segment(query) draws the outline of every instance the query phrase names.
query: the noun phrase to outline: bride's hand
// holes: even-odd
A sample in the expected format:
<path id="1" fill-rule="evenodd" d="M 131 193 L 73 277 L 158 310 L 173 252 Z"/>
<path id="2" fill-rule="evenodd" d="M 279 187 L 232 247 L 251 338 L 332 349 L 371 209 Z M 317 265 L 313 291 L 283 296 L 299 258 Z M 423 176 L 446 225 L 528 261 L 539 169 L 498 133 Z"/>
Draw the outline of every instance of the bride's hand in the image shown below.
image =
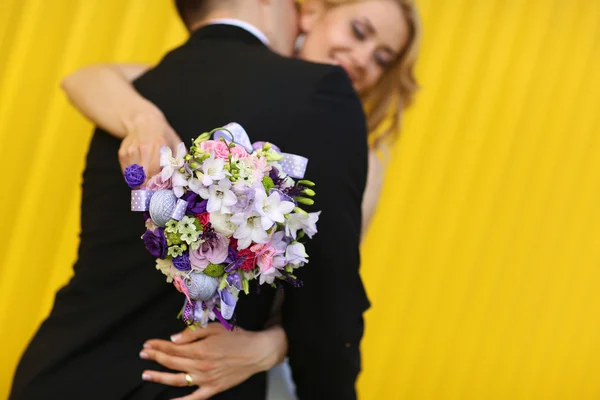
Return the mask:
<path id="1" fill-rule="evenodd" d="M 137 164 L 143 167 L 148 179 L 160 172 L 160 150 L 161 146 L 169 146 L 174 154 L 177 146 L 181 140 L 161 113 L 157 112 L 155 113 L 145 113 L 136 115 L 126 127 L 127 134 L 121 144 L 118 154 L 121 167 L 123 171 L 129 166 L 133 164 Z"/>
<path id="2" fill-rule="evenodd" d="M 239 384 L 255 374 L 269 369 L 283 360 L 287 351 L 287 340 L 282 326 L 275 326 L 260 332 L 251 332 L 237 328 L 233 331 L 227 331 L 220 323 L 210 323 L 207 328 L 186 329 L 180 333 L 172 336 L 173 342 L 161 340 L 150 340 L 146 342 L 140 356 L 158 363 L 180 373 L 168 373 L 148 370 L 143 372 L 143 379 L 154 382 L 172 386 L 187 386 L 186 373 L 190 375 L 194 385 L 200 385 L 199 389 L 190 395 L 179 400 L 203 400 Z"/>

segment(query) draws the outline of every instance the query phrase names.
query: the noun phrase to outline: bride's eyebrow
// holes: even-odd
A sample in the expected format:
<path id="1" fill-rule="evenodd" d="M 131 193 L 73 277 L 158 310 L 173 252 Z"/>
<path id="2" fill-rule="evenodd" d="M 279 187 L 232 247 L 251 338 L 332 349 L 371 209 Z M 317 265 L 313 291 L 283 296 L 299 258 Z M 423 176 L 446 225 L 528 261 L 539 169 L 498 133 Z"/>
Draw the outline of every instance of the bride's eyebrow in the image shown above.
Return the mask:
<path id="1" fill-rule="evenodd" d="M 377 30 L 368 17 L 362 17 L 362 22 L 369 33 L 373 35 L 377 34 Z M 387 46 L 382 46 L 381 49 L 382 50 L 388 53 L 390 57 L 395 58 L 397 55 L 396 51 L 394 51 L 391 47 Z"/>
<path id="2" fill-rule="evenodd" d="M 374 26 L 371 21 L 368 17 L 363 17 L 362 20 L 363 23 L 370 34 L 376 34 L 377 32 L 376 28 Z"/>

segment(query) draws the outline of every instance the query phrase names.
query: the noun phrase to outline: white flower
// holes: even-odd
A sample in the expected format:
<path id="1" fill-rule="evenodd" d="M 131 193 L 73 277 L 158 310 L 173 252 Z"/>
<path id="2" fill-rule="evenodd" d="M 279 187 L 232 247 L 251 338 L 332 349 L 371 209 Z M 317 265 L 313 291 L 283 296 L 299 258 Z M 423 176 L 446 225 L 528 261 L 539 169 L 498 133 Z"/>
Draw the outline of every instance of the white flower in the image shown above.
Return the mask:
<path id="1" fill-rule="evenodd" d="M 183 167 L 185 161 L 184 158 L 187 154 L 187 152 L 184 142 L 178 144 L 176 157 L 173 157 L 171 149 L 167 146 L 162 146 L 160 149 L 160 165 L 162 168 L 161 175 L 161 179 L 165 182 L 173 176 L 174 171 L 178 170 Z"/>
<path id="2" fill-rule="evenodd" d="M 194 225 L 195 220 L 187 215 L 182 218 L 182 220 L 178 222 L 177 227 L 177 232 L 181 234 L 185 233 L 189 233 L 197 231 L 196 227 L 195 223 Z"/>
<path id="3" fill-rule="evenodd" d="M 203 199 L 208 199 L 209 195 L 208 189 L 202 184 L 198 178 L 192 177 L 189 181 L 188 186 L 190 190 L 197 194 Z M 198 172 L 197 173 L 201 175 L 201 174 L 202 173 Z"/>
<path id="4" fill-rule="evenodd" d="M 308 262 L 308 254 L 306 253 L 304 245 L 301 243 L 296 242 L 296 243 L 289 245 L 286 250 L 285 257 L 288 263 L 293 267 L 298 267 L 303 265 Z"/>
<path id="5" fill-rule="evenodd" d="M 270 284 L 272 284 L 276 278 L 282 275 L 280 271 L 273 267 L 267 271 L 262 272 L 260 273 L 259 282 L 261 285 L 265 283 Z"/>
<path id="6" fill-rule="evenodd" d="M 184 188 L 188 186 L 188 182 L 185 176 L 177 170 L 175 172 L 174 170 L 172 177 L 173 193 L 179 198 L 183 197 L 184 191 L 185 193 Z"/>
<path id="7" fill-rule="evenodd" d="M 210 222 L 215 231 L 224 235 L 228 237 L 232 236 L 236 229 L 235 225 L 231 223 L 231 216 L 227 214 L 223 214 L 219 212 L 211 212 L 210 215 Z"/>
<path id="8" fill-rule="evenodd" d="M 220 158 L 215 158 L 214 152 L 213 154 L 212 152 L 210 158 L 204 161 L 202 165 L 202 172 L 198 171 L 199 177 L 201 177 L 202 184 L 206 186 L 212 185 L 214 181 L 217 181 L 225 178 L 224 164 L 224 160 Z"/>
<path id="9" fill-rule="evenodd" d="M 285 219 L 284 215 L 290 213 L 295 207 L 294 203 L 287 201 L 281 201 L 279 193 L 275 192 L 271 193 L 271 195 L 267 197 L 265 191 L 260 189 L 256 189 L 255 194 L 255 199 L 254 204 L 256 209 L 261 217 L 261 222 L 264 230 L 267 230 L 273 226 L 276 222 L 283 223 Z"/>
<path id="10" fill-rule="evenodd" d="M 160 271 L 162 273 L 167 277 L 166 281 L 171 284 L 173 281 L 172 270 L 178 271 L 174 268 L 172 268 L 172 263 L 170 260 L 160 259 L 156 259 L 156 269 Z"/>
<path id="11" fill-rule="evenodd" d="M 230 207 L 237 203 L 237 196 L 230 190 L 231 186 L 229 179 L 221 179 L 217 185 L 213 185 L 208 188 L 209 196 L 207 206 L 207 211 L 210 213 L 218 211 L 224 214 L 227 213 L 231 213 Z"/>
<path id="12" fill-rule="evenodd" d="M 195 231 L 191 231 L 193 232 L 187 232 L 180 235 L 181 239 L 189 245 L 190 245 L 198 241 L 200 233 L 201 232 Z"/>
<path id="13" fill-rule="evenodd" d="M 296 240 L 296 235 L 298 230 L 302 229 L 306 235 L 310 238 L 317 233 L 316 224 L 319 218 L 321 211 L 315 213 L 311 213 L 307 215 L 298 213 L 291 214 L 286 221 L 286 235 L 291 236 Z"/>
<path id="14" fill-rule="evenodd" d="M 260 244 L 264 244 L 269 242 L 269 237 L 261 223 L 261 217 L 256 213 L 245 214 L 241 213 L 231 216 L 231 222 L 238 226 L 233 236 L 234 238 L 238 239 L 238 249 L 245 249 L 253 242 Z"/>

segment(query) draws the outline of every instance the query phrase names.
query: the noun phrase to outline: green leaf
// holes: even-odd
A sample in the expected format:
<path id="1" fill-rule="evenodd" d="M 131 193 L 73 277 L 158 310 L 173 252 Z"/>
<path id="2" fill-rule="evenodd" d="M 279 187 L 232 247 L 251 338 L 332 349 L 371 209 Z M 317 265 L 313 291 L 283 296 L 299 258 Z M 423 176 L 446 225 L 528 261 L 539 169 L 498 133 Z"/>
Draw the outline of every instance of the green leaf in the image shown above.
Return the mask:
<path id="1" fill-rule="evenodd" d="M 223 275 L 221 279 L 220 285 L 219 286 L 219 290 L 223 290 L 227 285 L 227 275 Z"/>
<path id="2" fill-rule="evenodd" d="M 264 176 L 262 180 L 262 183 L 264 187 L 266 192 L 268 193 L 271 189 L 275 187 L 274 181 L 268 176 Z"/>

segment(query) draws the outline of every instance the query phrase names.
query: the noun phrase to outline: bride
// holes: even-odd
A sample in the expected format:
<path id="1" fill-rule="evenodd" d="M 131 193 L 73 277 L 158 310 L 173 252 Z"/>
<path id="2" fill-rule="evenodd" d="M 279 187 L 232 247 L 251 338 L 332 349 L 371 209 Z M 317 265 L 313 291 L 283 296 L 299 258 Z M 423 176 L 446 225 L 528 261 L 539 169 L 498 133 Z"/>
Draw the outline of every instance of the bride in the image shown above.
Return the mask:
<path id="1" fill-rule="evenodd" d="M 296 45 L 295 56 L 312 62 L 336 64 L 345 69 L 363 102 L 368 120 L 370 153 L 368 181 L 363 203 L 363 233 L 368 226 L 376 206 L 384 176 L 386 151 L 398 136 L 402 112 L 411 102 L 417 87 L 413 73 L 421 34 L 417 11 L 413 0 L 304 0 L 299 10 L 300 33 Z M 158 108 L 137 93 L 130 82 L 145 72 L 150 66 L 117 64 L 90 66 L 77 71 L 64 79 L 61 85 L 75 107 L 93 122 L 123 140 L 119 153 L 121 164 L 125 167 L 135 162 L 142 163 L 151 176 L 158 171 L 158 149 L 163 145 L 173 146 L 180 141 Z M 232 332 L 227 331 L 218 324 L 211 324 L 208 329 L 186 330 L 171 338 L 178 344 L 200 339 L 210 341 L 212 352 L 204 356 L 213 368 L 198 383 L 204 399 L 234 386 L 256 373 L 270 369 L 269 400 L 293 398 L 293 385 L 284 361 L 287 350 L 287 341 L 282 327 L 278 325 L 276 312 L 271 326 L 260 332 L 250 332 L 239 329 Z M 143 379 L 164 384 L 175 384 L 167 374 L 145 370 Z M 189 22 L 185 7 L 178 7 L 182 19 Z M 156 361 L 157 354 L 148 351 L 149 358 Z M 162 354 L 160 358 L 163 364 L 168 355 Z M 191 32 L 197 26 L 187 26 Z M 184 2 L 176 1 L 179 6 Z"/>

